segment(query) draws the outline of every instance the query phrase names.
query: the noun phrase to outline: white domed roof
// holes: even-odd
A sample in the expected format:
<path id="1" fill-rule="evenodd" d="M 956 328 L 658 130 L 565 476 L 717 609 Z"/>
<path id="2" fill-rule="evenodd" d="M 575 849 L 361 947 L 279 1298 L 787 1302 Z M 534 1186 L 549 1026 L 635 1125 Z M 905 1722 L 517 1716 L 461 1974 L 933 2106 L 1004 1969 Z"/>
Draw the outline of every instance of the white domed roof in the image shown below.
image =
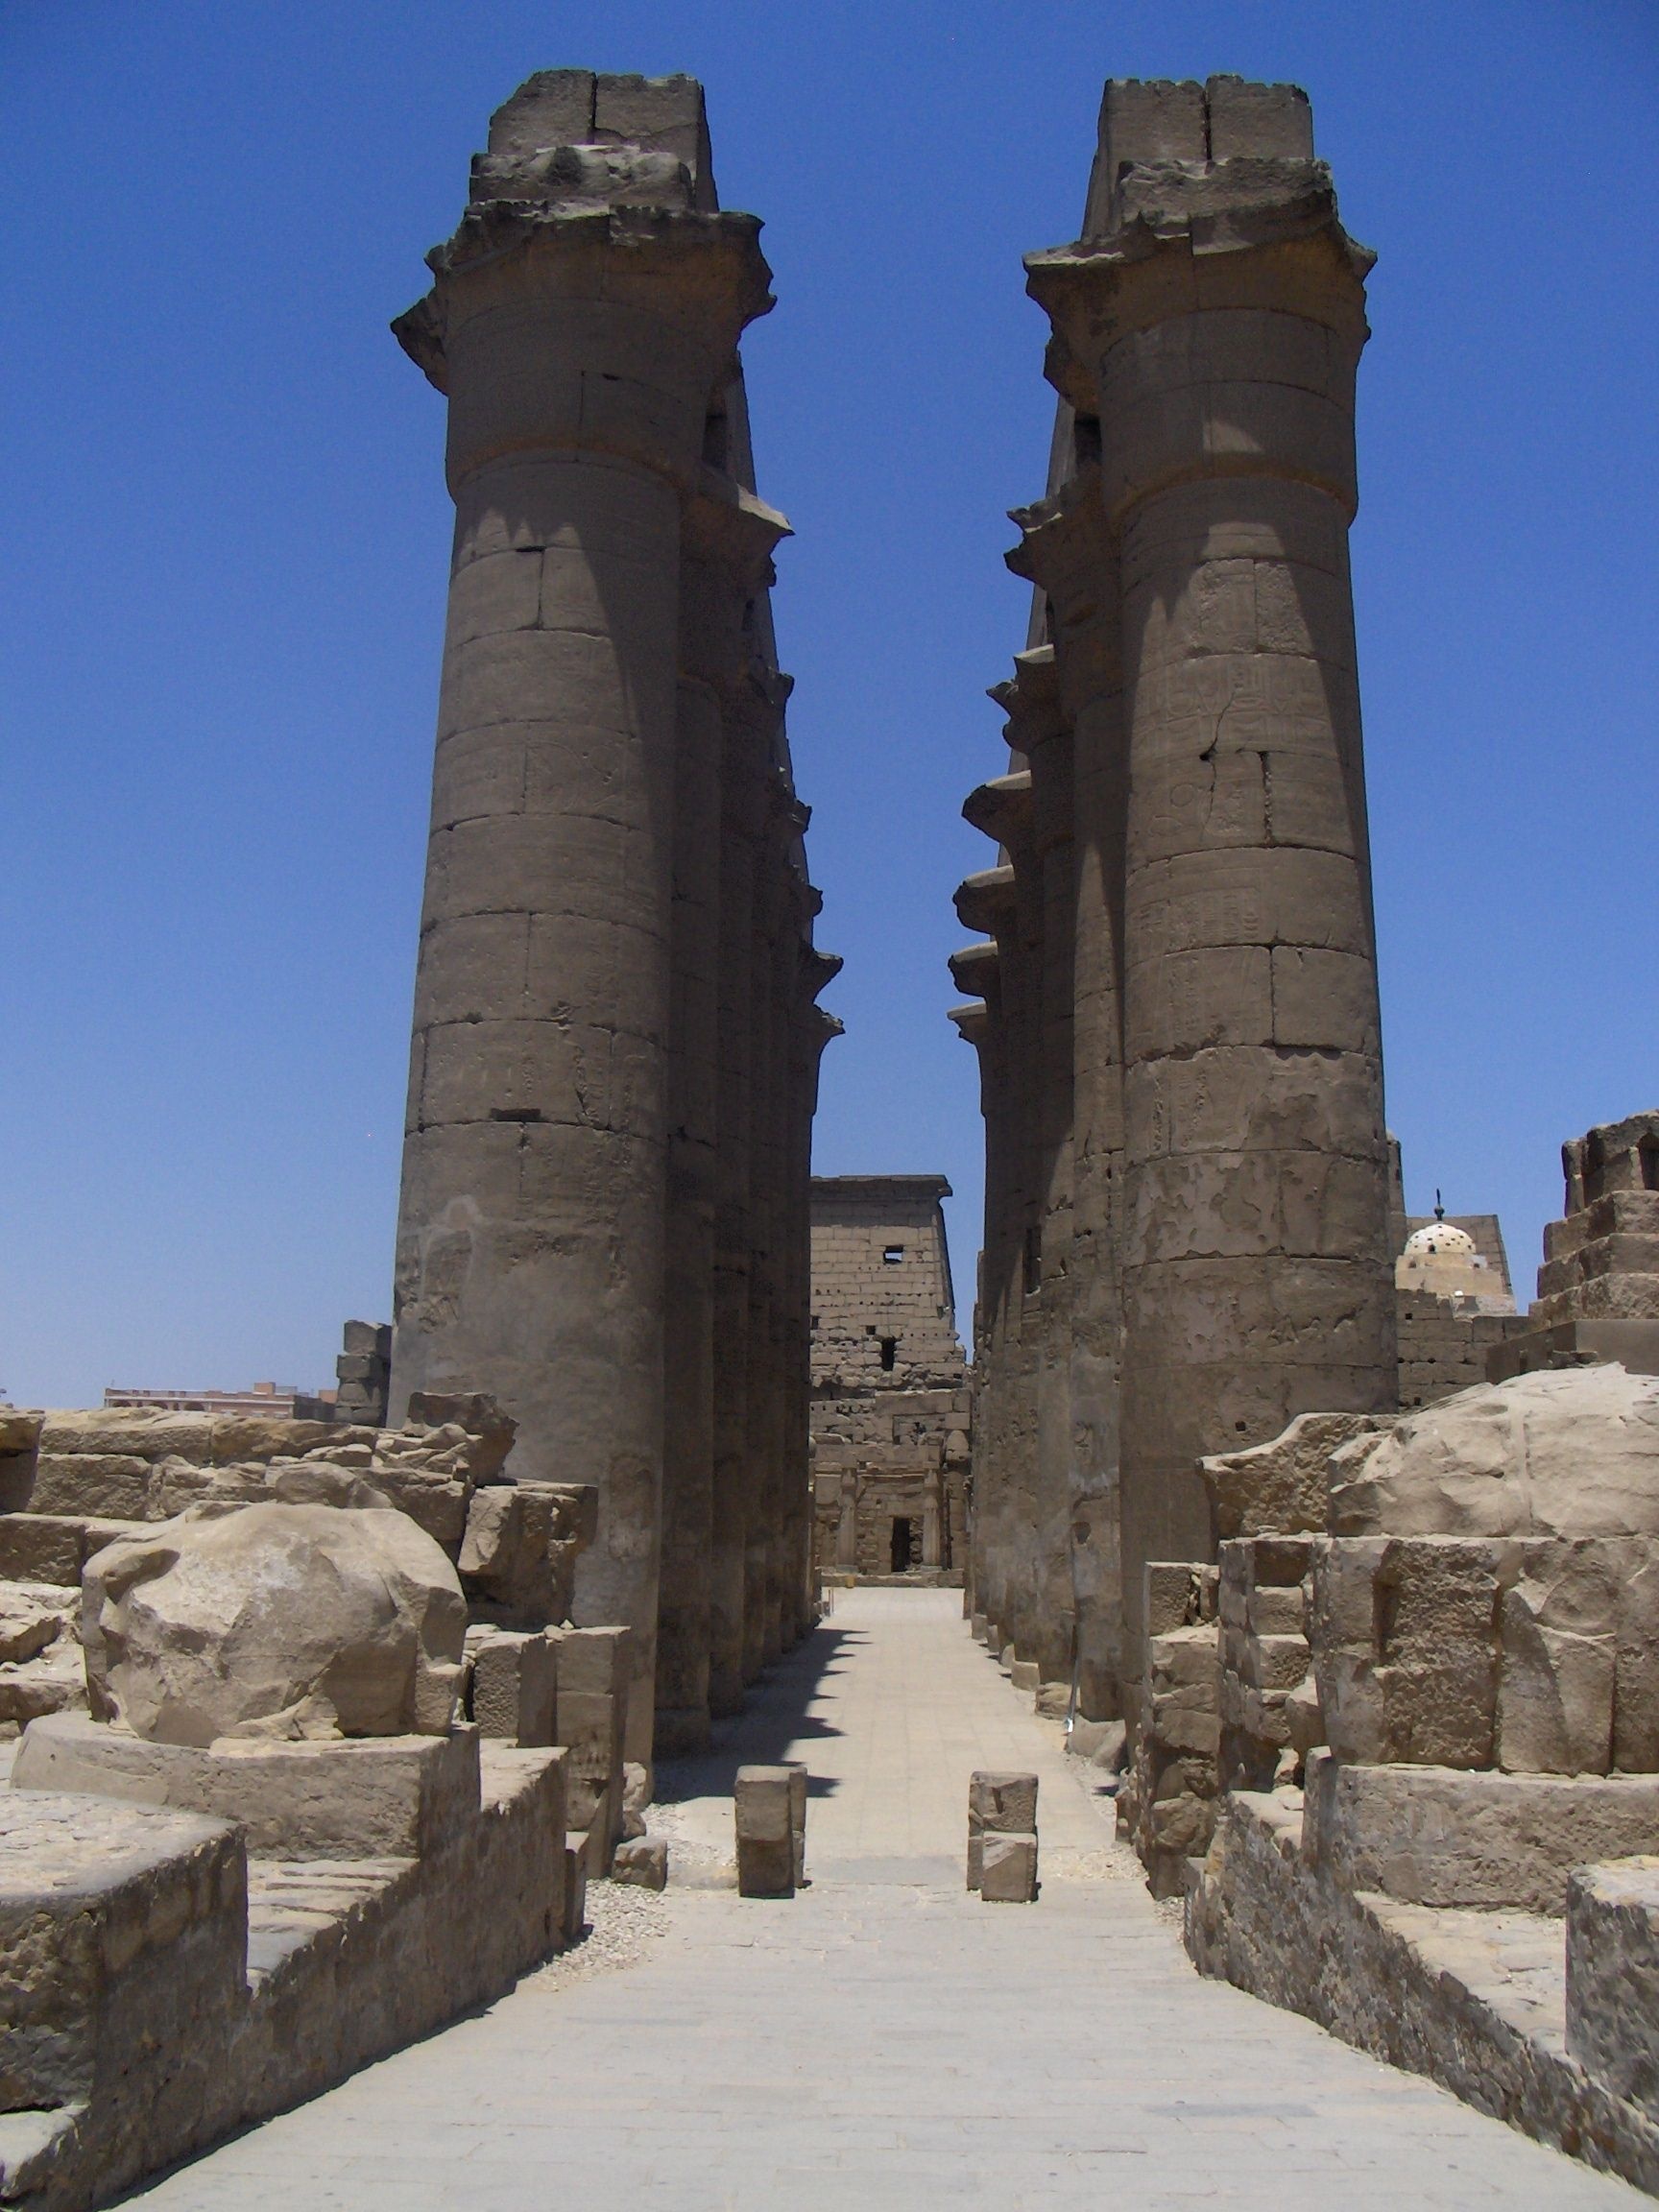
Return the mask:
<path id="1" fill-rule="evenodd" d="M 1405 1253 L 1407 1257 L 1420 1258 L 1432 1255 L 1473 1258 L 1477 1252 L 1475 1241 L 1466 1232 L 1447 1221 L 1435 1221 L 1414 1232 L 1406 1242 Z"/>

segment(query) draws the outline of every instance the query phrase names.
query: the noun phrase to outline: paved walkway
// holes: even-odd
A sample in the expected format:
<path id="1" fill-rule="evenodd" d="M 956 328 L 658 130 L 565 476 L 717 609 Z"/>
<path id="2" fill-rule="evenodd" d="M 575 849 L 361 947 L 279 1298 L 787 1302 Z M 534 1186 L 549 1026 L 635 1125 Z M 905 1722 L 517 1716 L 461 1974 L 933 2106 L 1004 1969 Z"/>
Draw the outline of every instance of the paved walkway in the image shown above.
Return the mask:
<path id="1" fill-rule="evenodd" d="M 558 1967 L 527 1980 L 507 1999 L 217 2151 L 141 2195 L 158 2212 L 625 2212 L 1062 2211 L 1129 2200 L 1139 2212 L 1214 2205 L 1274 2212 L 1401 2212 L 1401 2207 L 1509 2207 L 1511 2212 L 1605 2212 L 1648 2201 L 1270 2008 L 1193 1974 L 1168 1914 L 1151 1904 L 1059 1750 L 1058 1730 L 1037 1721 L 965 1631 L 954 1594 L 874 1590 L 839 1594 L 836 1614 L 778 1673 L 718 1755 L 662 1775 L 688 1873 L 730 1848 L 729 1774 L 739 1757 L 804 1757 L 816 1783 L 807 1827 L 811 1887 L 791 1902 L 744 1902 L 728 1890 L 673 1887 L 661 1902 L 624 1892 L 657 1926 L 638 1963 L 572 1983 Z M 974 1765 L 1038 1767 L 1045 1886 L 1036 1907 L 988 1907 L 960 1887 L 967 1774 Z"/>

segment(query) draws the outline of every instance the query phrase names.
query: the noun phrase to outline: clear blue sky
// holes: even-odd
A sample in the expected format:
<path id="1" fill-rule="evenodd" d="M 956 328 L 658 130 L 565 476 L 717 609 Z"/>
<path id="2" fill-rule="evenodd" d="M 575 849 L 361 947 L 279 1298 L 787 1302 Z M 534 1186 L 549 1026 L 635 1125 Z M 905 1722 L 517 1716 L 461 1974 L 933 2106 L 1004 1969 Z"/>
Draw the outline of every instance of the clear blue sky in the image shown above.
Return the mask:
<path id="1" fill-rule="evenodd" d="M 776 605 L 826 944 L 846 955 L 817 1142 L 823 1171 L 946 1170 L 964 1306 L 977 1239 L 980 1148 L 973 1058 L 945 1022 L 953 884 L 990 854 L 956 813 L 967 788 L 1003 764 L 990 685 L 1023 640 L 1025 591 L 1002 568 L 1007 508 L 1040 493 L 1052 407 L 1020 255 L 1075 235 L 1104 76 L 1240 72 L 1307 85 L 1350 231 L 1380 251 L 1360 395 L 1361 515 L 1354 536 L 1390 1092 L 1413 1207 L 1501 1211 L 1526 1295 L 1543 1221 L 1558 1210 L 1560 1139 L 1659 1099 L 1655 1021 L 1659 495 L 1659 12 L 1648 0 L 1212 5 L 611 0 L 604 7 L 504 0 L 5 0 L 0 9 L 0 151 L 8 205 L 0 618 L 0 1382 L 20 1404 L 94 1402 L 106 1382 L 325 1382 L 345 1315 L 385 1316 L 450 512 L 440 476 L 444 408 L 385 330 L 423 287 L 422 251 L 452 228 L 490 109 L 536 66 L 692 72 L 706 81 L 723 200 L 763 214 L 780 305 L 747 343 L 762 493 L 792 517 Z"/>

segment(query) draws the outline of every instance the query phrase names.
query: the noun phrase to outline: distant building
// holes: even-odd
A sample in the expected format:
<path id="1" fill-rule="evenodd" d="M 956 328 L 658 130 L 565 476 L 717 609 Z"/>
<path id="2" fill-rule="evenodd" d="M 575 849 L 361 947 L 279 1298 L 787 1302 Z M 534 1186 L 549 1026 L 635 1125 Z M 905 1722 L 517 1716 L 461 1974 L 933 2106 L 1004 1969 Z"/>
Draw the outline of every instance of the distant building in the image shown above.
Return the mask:
<path id="1" fill-rule="evenodd" d="M 281 1420 L 305 1416 L 309 1405 L 332 1406 L 335 1392 L 302 1393 L 297 1386 L 259 1382 L 243 1390 L 134 1388 L 108 1386 L 103 1394 L 103 1407 L 258 1415 Z"/>
<path id="2" fill-rule="evenodd" d="M 815 1497 L 815 1561 L 828 1577 L 960 1579 L 965 1563 L 969 1411 L 964 1352 L 955 1328 L 953 1294 L 941 1200 L 951 1193 L 943 1176 L 814 1177 L 811 1186 L 811 1460 Z"/>

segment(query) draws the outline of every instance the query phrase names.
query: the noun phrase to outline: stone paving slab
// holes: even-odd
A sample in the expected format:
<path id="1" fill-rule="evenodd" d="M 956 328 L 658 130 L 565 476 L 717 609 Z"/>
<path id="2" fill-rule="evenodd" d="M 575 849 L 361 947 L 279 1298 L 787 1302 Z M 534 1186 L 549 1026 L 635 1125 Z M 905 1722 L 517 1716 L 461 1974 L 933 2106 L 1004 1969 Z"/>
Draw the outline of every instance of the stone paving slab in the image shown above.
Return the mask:
<path id="1" fill-rule="evenodd" d="M 1587 2212 L 1647 2200 L 1478 2114 L 1431 2084 L 1386 2068 L 1299 2019 L 1195 1976 L 1172 1922 L 1116 1857 L 1117 1880 L 1047 1878 L 1036 1906 L 988 1906 L 959 1886 L 969 1765 L 1036 1766 L 1045 1777 L 1039 1817 L 1099 1852 L 1102 1822 L 1042 1726 L 930 1593 L 872 1592 L 845 1598 L 835 1625 L 862 1631 L 827 1647 L 836 1677 L 795 1702 L 840 1732 L 807 1738 L 815 1772 L 835 1785 L 810 1810 L 823 1870 L 792 1902 L 670 1887 L 638 1964 L 576 1982 L 536 1974 L 506 1999 L 170 2176 L 134 2200 L 160 2212 L 929 2212 L 967 2205 L 1057 2212 L 1130 2200 L 1138 2212 L 1215 2205 L 1270 2212 L 1400 2212 L 1403 2206 Z M 902 1724 L 921 1767 L 908 1809 L 856 1802 L 875 1760 L 854 1727 L 902 1733 L 883 1708 L 882 1683 L 908 1682 L 922 1702 Z M 775 1684 L 719 1755 L 775 1758 L 789 1701 Z"/>

